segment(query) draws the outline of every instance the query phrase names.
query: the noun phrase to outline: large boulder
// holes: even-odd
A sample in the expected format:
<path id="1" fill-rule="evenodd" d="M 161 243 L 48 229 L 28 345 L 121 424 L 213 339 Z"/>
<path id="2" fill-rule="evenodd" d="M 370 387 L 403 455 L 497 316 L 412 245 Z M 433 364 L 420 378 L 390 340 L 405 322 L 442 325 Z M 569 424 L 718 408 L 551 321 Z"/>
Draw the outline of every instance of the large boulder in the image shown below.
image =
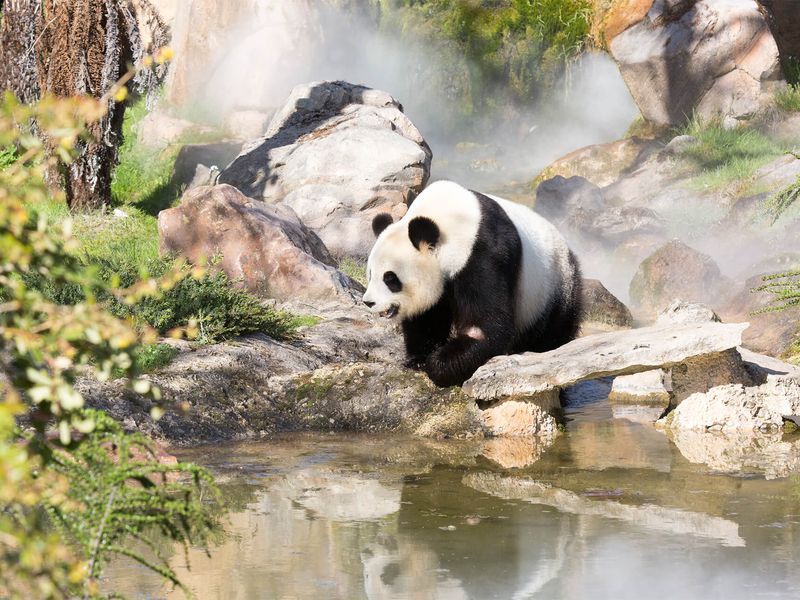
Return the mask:
<path id="1" fill-rule="evenodd" d="M 747 119 L 771 102 L 772 93 L 783 79 L 777 46 L 764 16 L 755 0 L 704 0 L 684 2 L 673 0 L 655 0 L 649 10 L 634 24 L 624 23 L 625 29 L 610 41 L 609 49 L 620 67 L 621 73 L 644 117 L 649 121 L 661 125 L 676 125 L 695 113 L 704 118 L 725 117 L 731 119 Z M 636 11 L 637 18 L 644 11 Z"/>
<path id="2" fill-rule="evenodd" d="M 630 296 L 632 309 L 648 316 L 653 316 L 665 308 L 677 297 L 688 301 L 714 304 L 723 293 L 727 281 L 721 274 L 718 266 L 711 257 L 699 252 L 677 240 L 673 240 L 660 248 L 641 263 L 630 284 Z"/>
<path id="3" fill-rule="evenodd" d="M 360 296 L 361 286 L 335 268 L 335 261 L 317 236 L 300 222 L 290 209 L 284 206 L 274 206 L 247 198 L 230 185 L 194 188 L 185 195 L 179 206 L 160 212 L 158 220 L 159 234 L 163 250 L 177 253 L 194 262 L 220 256 L 218 267 L 224 270 L 232 280 L 239 282 L 252 292 L 265 298 L 314 300 L 318 301 L 339 300 L 351 303 Z"/>
<path id="4" fill-rule="evenodd" d="M 402 106 L 387 93 L 344 82 L 321 82 L 296 86 L 286 104 L 274 115 L 264 137 L 247 145 L 239 156 L 221 173 L 219 181 L 236 187 L 249 197 L 274 203 L 281 202 L 291 207 L 305 224 L 318 233 L 333 254 L 366 257 L 374 239 L 369 223 L 377 212 L 390 212 L 396 219 L 405 213 L 407 206 L 424 187 L 429 177 L 432 154 L 418 130 L 402 112 Z"/>

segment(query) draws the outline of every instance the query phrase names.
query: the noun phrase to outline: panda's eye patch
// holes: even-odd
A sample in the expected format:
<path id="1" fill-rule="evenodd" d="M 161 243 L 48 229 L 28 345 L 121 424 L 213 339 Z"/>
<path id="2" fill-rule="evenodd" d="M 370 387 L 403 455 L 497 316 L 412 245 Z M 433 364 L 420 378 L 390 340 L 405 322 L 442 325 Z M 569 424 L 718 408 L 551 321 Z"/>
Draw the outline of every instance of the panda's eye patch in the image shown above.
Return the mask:
<path id="1" fill-rule="evenodd" d="M 383 276 L 383 280 L 385 284 L 391 292 L 396 293 L 402 290 L 402 284 L 396 274 L 392 271 L 386 271 Z"/>

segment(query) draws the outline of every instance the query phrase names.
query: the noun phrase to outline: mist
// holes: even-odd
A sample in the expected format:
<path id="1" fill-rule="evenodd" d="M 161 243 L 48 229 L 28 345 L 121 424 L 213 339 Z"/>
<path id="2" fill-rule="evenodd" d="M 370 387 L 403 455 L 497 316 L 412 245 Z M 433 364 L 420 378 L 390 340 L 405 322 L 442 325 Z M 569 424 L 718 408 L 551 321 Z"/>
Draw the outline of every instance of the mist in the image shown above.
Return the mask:
<path id="1" fill-rule="evenodd" d="M 208 72 L 197 76 L 200 102 L 212 113 L 220 116 L 239 109 L 273 110 L 284 102 L 294 85 L 311 81 L 340 79 L 389 92 L 402 103 L 405 111 L 422 133 L 434 152 L 432 179 L 452 178 L 467 186 L 488 190 L 515 181 L 530 181 L 551 161 L 582 146 L 619 139 L 638 113 L 634 103 L 612 60 L 603 54 L 588 54 L 571 65 L 552 91 L 552 99 L 537 106 L 518 106 L 503 87 L 495 90 L 491 110 L 477 110 L 465 119 L 459 109 L 460 98 L 452 81 L 468 77 L 466 60 L 450 46 L 431 44 L 406 31 L 401 36 L 381 30 L 369 14 L 334 8 L 320 2 L 255 2 L 255 12 L 227 31 L 216 61 L 207 67 Z"/>

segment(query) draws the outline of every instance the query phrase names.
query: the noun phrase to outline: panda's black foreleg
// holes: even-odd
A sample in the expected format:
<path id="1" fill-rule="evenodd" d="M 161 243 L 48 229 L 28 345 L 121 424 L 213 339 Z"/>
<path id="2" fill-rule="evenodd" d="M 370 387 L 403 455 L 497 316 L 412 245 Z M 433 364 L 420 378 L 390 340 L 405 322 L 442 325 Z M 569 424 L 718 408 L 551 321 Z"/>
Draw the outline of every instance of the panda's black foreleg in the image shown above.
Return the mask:
<path id="1" fill-rule="evenodd" d="M 504 344 L 495 343 L 497 339 L 505 340 L 507 336 L 503 335 L 493 340 L 477 340 L 467 335 L 458 335 L 436 350 L 428 357 L 424 369 L 432 381 L 440 387 L 447 387 L 462 384 L 473 375 L 476 370 L 494 356 L 504 353 Z"/>
<path id="2" fill-rule="evenodd" d="M 444 295 L 439 302 L 425 313 L 403 321 L 402 326 L 407 356 L 405 366 L 417 370 L 423 369 L 428 357 L 438 348 L 445 344 L 450 333 L 452 322 L 452 314 L 448 298 Z"/>

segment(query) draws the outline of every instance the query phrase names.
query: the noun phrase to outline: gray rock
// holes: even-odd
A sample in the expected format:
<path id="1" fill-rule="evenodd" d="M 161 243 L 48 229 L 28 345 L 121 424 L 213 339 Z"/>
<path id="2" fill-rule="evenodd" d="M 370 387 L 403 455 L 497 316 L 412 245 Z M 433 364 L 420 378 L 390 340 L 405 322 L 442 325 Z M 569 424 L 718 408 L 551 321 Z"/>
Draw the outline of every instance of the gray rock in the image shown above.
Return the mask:
<path id="1" fill-rule="evenodd" d="M 758 4 L 750 0 L 731 0 L 721 3 L 711 0 L 675 3 L 658 0 L 643 19 L 615 37 L 610 44 L 610 51 L 620 67 L 620 71 L 644 117 L 649 121 L 661 125 L 676 125 L 694 113 L 703 118 L 726 117 L 737 120 L 749 118 L 771 102 L 771 93 L 782 78 L 777 46 Z"/>
<path id="2" fill-rule="evenodd" d="M 781 432 L 772 433 L 750 432 L 737 430 L 722 432 L 681 429 L 669 429 L 668 435 L 685 459 L 692 463 L 706 465 L 717 473 L 731 473 L 739 476 L 750 473 L 762 474 L 767 479 L 788 477 L 800 471 L 800 440 L 785 441 Z"/>
<path id="3" fill-rule="evenodd" d="M 721 322 L 720 318 L 712 309 L 705 305 L 700 303 L 686 302 L 679 299 L 676 299 L 663 310 L 658 316 L 656 320 L 657 325 L 694 323 Z"/>
<path id="4" fill-rule="evenodd" d="M 151 148 L 164 148 L 177 142 L 190 131 L 202 131 L 206 130 L 187 120 L 174 117 L 158 110 L 154 110 L 146 115 L 138 125 L 137 134 L 137 139 L 143 146 Z"/>
<path id="5" fill-rule="evenodd" d="M 162 211 L 158 218 L 159 237 L 164 250 L 178 253 L 193 262 L 221 255 L 218 265 L 232 279 L 261 297 L 281 299 L 298 298 L 325 301 L 335 299 L 351 304 L 359 298 L 363 287 L 336 269 L 334 260 L 318 237 L 301 223 L 288 207 L 274 206 L 247 198 L 230 185 L 196 188 L 187 192 L 178 207 Z"/>
<path id="6" fill-rule="evenodd" d="M 215 182 L 207 176 L 202 180 L 198 175 L 211 173 L 214 167 L 218 173 L 237 156 L 241 149 L 241 143 L 228 141 L 203 144 L 187 144 L 181 147 L 175 161 L 171 183 L 179 187 L 187 186 L 190 188 L 202 185 L 211 185 Z"/>
<path id="7" fill-rule="evenodd" d="M 692 302 L 717 303 L 728 290 L 729 281 L 721 275 L 719 267 L 711 257 L 696 250 L 677 240 L 673 240 L 657 250 L 641 263 L 630 284 L 631 307 L 645 316 L 655 315 L 666 307 L 676 298 L 682 298 Z"/>
<path id="8" fill-rule="evenodd" d="M 239 156 L 221 173 L 219 181 L 235 186 L 249 197 L 283 203 L 291 207 L 305 224 L 317 232 L 334 255 L 367 256 L 373 241 L 370 221 L 379 212 L 390 212 L 396 219 L 404 214 L 408 204 L 424 188 L 430 173 L 431 152 L 418 130 L 403 113 L 401 105 L 387 93 L 343 82 L 319 82 L 297 86 L 283 107 L 277 111 L 263 137 L 247 145 Z"/>
<path id="9" fill-rule="evenodd" d="M 642 404 L 662 406 L 664 410 L 669 406 L 672 393 L 671 372 L 663 369 L 655 369 L 635 374 L 616 377 L 613 382 L 608 398 L 610 402 L 618 404 Z"/>
<path id="10" fill-rule="evenodd" d="M 633 318 L 628 307 L 606 289 L 600 281 L 595 279 L 584 279 L 582 288 L 583 298 L 583 326 L 599 328 L 630 328 L 633 324 Z"/>
<path id="11" fill-rule="evenodd" d="M 657 368 L 668 368 L 702 356 L 718 354 L 737 347 L 741 342 L 741 335 L 747 324 L 704 323 L 696 324 L 658 326 L 599 334 L 578 339 L 550 352 L 495 357 L 478 370 L 464 385 L 464 392 L 480 400 L 489 400 L 509 397 L 532 396 L 568 386 L 578 382 L 602 377 L 632 374 Z"/>
<path id="12" fill-rule="evenodd" d="M 697 138 L 690 135 L 679 135 L 672 138 L 668 144 L 664 148 L 663 152 L 667 154 L 680 154 L 694 145 L 698 142 Z"/>
<path id="13" fill-rule="evenodd" d="M 486 432 L 493 436 L 504 437 L 528 437 L 540 435 L 553 438 L 558 433 L 557 424 L 553 416 L 547 411 L 559 406 L 558 399 L 558 392 L 547 395 L 541 395 L 535 400 L 530 401 L 508 400 L 502 401 L 480 412 Z M 542 404 L 549 405 L 543 408 Z"/>
<path id="14" fill-rule="evenodd" d="M 602 209 L 605 204 L 600 188 L 583 177 L 575 176 L 567 178 L 558 175 L 540 183 L 536 191 L 536 199 L 535 210 L 549 220 L 558 221 L 563 221 L 574 211 L 580 209 L 593 211 Z"/>
<path id="15" fill-rule="evenodd" d="M 245 140 L 252 140 L 263 136 L 267 128 L 272 117 L 272 113 L 263 110 L 236 110 L 232 111 L 226 116 L 224 126 L 227 133 L 236 139 Z"/>

